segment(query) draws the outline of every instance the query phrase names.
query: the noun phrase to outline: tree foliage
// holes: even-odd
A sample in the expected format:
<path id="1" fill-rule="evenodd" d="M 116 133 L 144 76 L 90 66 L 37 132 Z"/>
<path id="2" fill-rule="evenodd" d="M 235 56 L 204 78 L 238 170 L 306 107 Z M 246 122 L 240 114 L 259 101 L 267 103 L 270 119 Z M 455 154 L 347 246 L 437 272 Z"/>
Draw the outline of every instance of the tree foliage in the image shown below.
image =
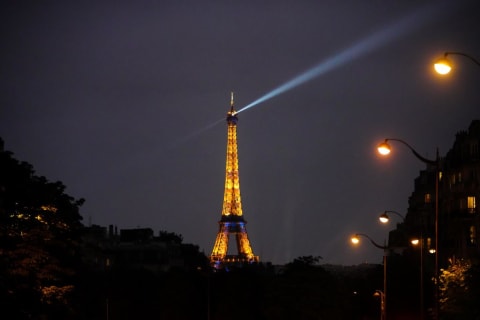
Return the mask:
<path id="1" fill-rule="evenodd" d="M 440 306 L 443 318 L 448 319 L 477 319 L 480 315 L 480 310 L 478 306 L 478 301 L 480 301 L 480 269 L 478 265 L 474 265 L 468 260 L 459 259 L 457 260 L 452 260 L 447 268 L 442 270 L 439 278 Z"/>
<path id="2" fill-rule="evenodd" d="M 292 262 L 287 265 L 287 268 L 298 268 L 311 267 L 317 265 L 322 258 L 321 256 L 313 256 L 309 255 L 311 256 L 301 256 L 297 258 L 295 258 Z"/>
<path id="3" fill-rule="evenodd" d="M 2 277 L 0 281 L 0 298 L 12 312 L 17 313 L 17 318 L 27 317 L 40 314 L 49 308 L 56 308 L 66 306 L 69 294 L 74 288 L 72 281 L 77 261 L 79 229 L 82 225 L 79 208 L 85 200 L 76 200 L 65 193 L 66 187 L 60 182 L 50 182 L 45 177 L 36 175 L 32 165 L 16 160 L 11 152 L 1 150 L 0 155 L 0 265 Z"/>

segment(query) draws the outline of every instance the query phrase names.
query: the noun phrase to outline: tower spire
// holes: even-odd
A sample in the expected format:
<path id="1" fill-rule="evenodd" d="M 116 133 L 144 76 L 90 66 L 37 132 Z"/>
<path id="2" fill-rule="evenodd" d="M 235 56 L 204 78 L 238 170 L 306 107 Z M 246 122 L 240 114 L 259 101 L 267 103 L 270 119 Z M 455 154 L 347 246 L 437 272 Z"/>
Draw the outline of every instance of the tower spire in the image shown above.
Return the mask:
<path id="1" fill-rule="evenodd" d="M 223 205 L 221 219 L 219 222 L 219 229 L 210 259 L 212 265 L 216 268 L 221 268 L 226 264 L 252 262 L 259 262 L 259 257 L 254 255 L 248 237 L 243 216 L 241 201 L 240 190 L 237 141 L 237 131 L 236 129 L 238 120 L 234 106 L 233 92 L 231 92 L 231 108 L 227 115 L 227 145 L 226 166 L 225 185 Z M 235 236 L 237 247 L 237 254 L 228 254 L 230 235 Z"/>

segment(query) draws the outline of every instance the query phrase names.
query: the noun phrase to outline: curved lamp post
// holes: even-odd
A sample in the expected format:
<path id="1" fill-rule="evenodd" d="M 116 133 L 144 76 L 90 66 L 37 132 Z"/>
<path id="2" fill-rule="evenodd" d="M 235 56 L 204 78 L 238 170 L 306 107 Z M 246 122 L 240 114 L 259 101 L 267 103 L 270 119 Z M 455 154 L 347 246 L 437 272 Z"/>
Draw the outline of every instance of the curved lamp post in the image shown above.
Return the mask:
<path id="1" fill-rule="evenodd" d="M 380 245 L 377 243 L 366 234 L 360 233 L 355 233 L 351 238 L 351 242 L 354 244 L 359 244 L 360 242 L 360 237 L 364 237 L 368 239 L 374 246 L 380 249 L 384 250 L 388 249 L 388 246 L 384 246 Z"/>
<path id="2" fill-rule="evenodd" d="M 480 66 L 480 62 L 473 57 L 465 53 L 459 52 L 445 52 L 443 58 L 437 60 L 434 64 L 434 68 L 436 72 L 442 75 L 448 74 L 451 70 L 452 69 L 452 65 L 448 59 L 447 58 L 448 55 L 459 55 L 467 58 L 479 66 Z"/>
<path id="3" fill-rule="evenodd" d="M 382 318 L 384 317 L 385 313 L 385 296 L 383 291 L 381 290 L 375 290 L 374 295 L 376 297 L 380 297 L 380 307 Z"/>
<path id="4" fill-rule="evenodd" d="M 423 241 L 424 243 L 423 235 L 422 233 L 420 238 L 415 238 L 411 240 L 411 245 L 416 246 L 420 245 L 420 297 L 420 319 L 423 320 L 424 318 L 424 301 L 423 274 L 423 252 L 424 248 Z"/>
<path id="5" fill-rule="evenodd" d="M 434 160 L 431 160 L 426 158 L 422 156 L 411 146 L 406 142 L 400 139 L 388 138 L 386 139 L 385 139 L 383 143 L 379 144 L 377 148 L 378 152 L 382 155 L 389 155 L 391 151 L 392 150 L 388 141 L 395 141 L 400 143 L 404 145 L 409 148 L 414 155 L 420 160 L 425 163 L 433 165 L 437 165 L 438 163 L 438 159 Z"/>
<path id="6" fill-rule="evenodd" d="M 392 213 L 398 216 L 402 219 L 402 223 L 403 222 L 405 221 L 405 217 L 401 214 L 395 211 L 387 210 L 379 216 L 379 220 L 380 222 L 385 224 L 389 222 L 390 218 L 388 214 L 388 213 Z"/>
<path id="7" fill-rule="evenodd" d="M 435 313 L 438 320 L 439 314 L 439 247 L 438 239 L 439 235 L 439 207 L 438 203 L 439 183 L 439 176 L 440 170 L 439 165 L 440 163 L 439 158 L 438 147 L 436 151 L 436 156 L 435 160 L 428 159 L 422 156 L 411 146 L 406 142 L 400 139 L 396 139 L 388 138 L 382 143 L 377 148 L 379 153 L 383 155 L 387 155 L 391 152 L 391 148 L 388 142 L 393 141 L 398 142 L 409 148 L 416 158 L 425 163 L 429 165 L 433 165 L 435 168 L 435 236 L 435 268 L 434 272 L 435 284 Z"/>
<path id="8" fill-rule="evenodd" d="M 355 233 L 351 238 L 351 242 L 356 245 L 360 243 L 360 237 L 364 237 L 368 239 L 374 246 L 384 251 L 383 260 L 383 264 L 384 268 L 383 273 L 384 273 L 383 282 L 383 286 L 384 286 L 382 294 L 380 295 L 381 299 L 381 320 L 386 320 L 386 309 L 387 281 L 387 276 L 386 278 L 387 272 L 387 252 L 388 246 L 383 245 L 383 246 L 377 243 L 371 238 L 366 234 L 360 233 Z"/>

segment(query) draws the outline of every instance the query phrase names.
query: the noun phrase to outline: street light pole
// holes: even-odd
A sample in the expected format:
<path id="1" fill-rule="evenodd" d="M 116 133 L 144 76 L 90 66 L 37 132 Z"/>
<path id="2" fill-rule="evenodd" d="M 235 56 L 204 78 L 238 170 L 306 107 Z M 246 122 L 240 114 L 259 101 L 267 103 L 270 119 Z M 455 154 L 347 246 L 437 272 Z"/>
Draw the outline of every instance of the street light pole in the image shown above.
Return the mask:
<path id="1" fill-rule="evenodd" d="M 434 224 L 435 232 L 435 268 L 434 272 L 435 290 L 435 300 L 434 302 L 436 319 L 439 319 L 439 204 L 438 200 L 439 196 L 439 187 L 440 161 L 438 149 L 437 147 L 436 152 L 436 156 L 435 160 L 428 159 L 422 156 L 411 146 L 406 142 L 400 139 L 387 138 L 378 147 L 378 152 L 383 155 L 388 155 L 391 151 L 390 144 L 389 146 L 388 141 L 395 141 L 400 143 L 404 145 L 410 149 L 417 159 L 429 165 L 433 165 L 435 168 L 435 213 L 435 220 Z"/>
<path id="2" fill-rule="evenodd" d="M 377 243 L 366 234 L 358 233 L 352 236 L 351 240 L 353 244 L 358 244 L 360 240 L 359 237 L 361 236 L 366 238 L 376 247 L 383 250 L 384 254 L 383 255 L 383 291 L 380 295 L 381 299 L 381 320 L 386 320 L 387 312 L 387 299 L 386 301 L 387 293 L 387 253 L 388 245 L 380 245 Z"/>
<path id="3" fill-rule="evenodd" d="M 424 320 L 424 302 L 423 275 L 423 257 L 424 243 L 423 232 L 421 232 L 420 235 L 420 239 L 415 239 L 411 240 L 411 242 L 414 246 L 418 245 L 419 242 L 420 244 L 420 320 Z"/>
<path id="4" fill-rule="evenodd" d="M 381 320 L 386 320 L 384 319 L 385 311 L 385 296 L 383 291 L 381 290 L 376 290 L 374 294 L 374 296 L 379 296 L 380 298 L 380 308 Z"/>
<path id="5" fill-rule="evenodd" d="M 439 307 L 439 297 L 440 299 L 439 292 L 439 198 L 438 200 L 439 194 L 439 171 L 440 173 L 439 164 L 439 158 L 438 147 L 436 153 L 436 159 L 435 182 L 435 268 L 434 272 L 435 280 L 435 311 L 436 319 L 439 319 L 440 312 Z"/>
<path id="6" fill-rule="evenodd" d="M 384 271 L 383 269 L 384 276 L 383 283 L 384 281 L 383 297 L 383 301 L 382 316 L 381 320 L 387 320 L 387 299 L 386 301 L 387 293 L 387 252 L 385 247 L 383 257 L 383 263 Z"/>

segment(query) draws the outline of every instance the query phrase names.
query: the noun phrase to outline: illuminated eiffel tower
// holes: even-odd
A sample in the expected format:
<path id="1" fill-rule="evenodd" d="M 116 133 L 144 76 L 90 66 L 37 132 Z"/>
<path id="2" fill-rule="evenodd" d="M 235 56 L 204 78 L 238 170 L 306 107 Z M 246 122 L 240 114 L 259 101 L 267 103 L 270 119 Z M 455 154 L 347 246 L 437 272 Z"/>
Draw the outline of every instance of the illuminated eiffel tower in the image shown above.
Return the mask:
<path id="1" fill-rule="evenodd" d="M 228 124 L 227 139 L 226 170 L 224 196 L 222 214 L 219 223 L 219 229 L 210 259 L 211 265 L 216 268 L 219 269 L 229 265 L 258 262 L 260 257 L 254 255 L 253 251 L 250 244 L 245 226 L 246 222 L 243 218 L 240 191 L 239 173 L 237 143 L 237 133 L 236 129 L 238 119 L 234 108 L 233 91 L 231 97 L 231 108 L 227 115 L 226 119 Z M 237 254 L 228 254 L 230 235 L 235 236 L 237 249 Z"/>

